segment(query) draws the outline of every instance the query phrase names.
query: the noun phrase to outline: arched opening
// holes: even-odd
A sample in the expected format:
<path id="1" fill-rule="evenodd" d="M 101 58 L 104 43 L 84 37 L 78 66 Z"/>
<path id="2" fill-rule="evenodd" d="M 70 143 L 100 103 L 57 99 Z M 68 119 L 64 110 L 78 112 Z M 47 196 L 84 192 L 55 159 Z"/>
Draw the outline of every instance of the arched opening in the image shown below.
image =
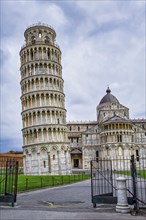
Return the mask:
<path id="1" fill-rule="evenodd" d="M 35 44 L 36 40 L 36 37 L 34 36 L 32 36 L 31 39 L 32 44 Z"/>
<path id="2" fill-rule="evenodd" d="M 42 32 L 40 30 L 38 36 L 40 38 L 42 38 Z"/>

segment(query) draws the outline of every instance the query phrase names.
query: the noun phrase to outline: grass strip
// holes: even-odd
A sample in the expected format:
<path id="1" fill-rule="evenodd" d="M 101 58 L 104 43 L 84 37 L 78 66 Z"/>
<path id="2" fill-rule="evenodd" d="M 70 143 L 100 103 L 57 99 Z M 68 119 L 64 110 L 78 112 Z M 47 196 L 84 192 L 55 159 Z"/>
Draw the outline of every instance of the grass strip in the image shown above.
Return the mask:
<path id="1" fill-rule="evenodd" d="M 139 177 L 145 179 L 146 179 L 146 170 L 137 170 L 136 174 L 137 172 L 137 177 Z M 116 171 L 113 173 L 120 174 L 130 176 L 132 176 L 132 174 L 130 170 L 128 171 Z"/>
<path id="2" fill-rule="evenodd" d="M 65 175 L 47 176 L 33 176 L 19 175 L 18 178 L 18 187 L 17 185 L 18 192 L 22 192 L 30 190 L 38 189 L 46 187 L 49 187 L 62 185 L 69 184 L 85 180 L 90 179 L 90 175 L 84 174 L 78 174 L 74 175 Z"/>

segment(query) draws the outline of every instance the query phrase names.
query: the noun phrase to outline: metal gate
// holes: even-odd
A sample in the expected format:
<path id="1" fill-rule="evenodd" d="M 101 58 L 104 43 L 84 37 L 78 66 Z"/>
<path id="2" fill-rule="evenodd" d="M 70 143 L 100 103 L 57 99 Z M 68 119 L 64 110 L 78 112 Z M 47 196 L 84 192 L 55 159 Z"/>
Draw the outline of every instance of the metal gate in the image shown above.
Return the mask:
<path id="1" fill-rule="evenodd" d="M 134 209 L 142 208 L 146 208 L 146 158 L 139 158 L 141 157 L 135 158 L 134 155 L 129 159 L 117 158 L 111 159 L 96 159 L 91 161 L 91 193 L 93 206 L 96 207 L 96 204 L 100 203 L 100 204 L 104 203 L 115 204 L 117 203 L 117 192 L 116 185 L 117 185 L 116 181 L 117 177 L 122 176 L 126 178 L 127 193 L 128 203 L 132 205 L 133 204 L 134 205 Z"/>
<path id="2" fill-rule="evenodd" d="M 18 161 L 14 158 L 0 158 L 0 202 L 5 203 L 11 203 L 13 207 L 15 202 L 16 202 L 17 194 L 17 189 L 18 171 Z"/>

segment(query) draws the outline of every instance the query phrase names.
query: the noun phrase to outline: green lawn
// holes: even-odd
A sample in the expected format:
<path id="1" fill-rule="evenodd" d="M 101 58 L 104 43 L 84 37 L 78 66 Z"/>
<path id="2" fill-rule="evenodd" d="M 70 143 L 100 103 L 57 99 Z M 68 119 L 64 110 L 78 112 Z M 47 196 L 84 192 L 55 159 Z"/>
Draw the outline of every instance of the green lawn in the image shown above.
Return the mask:
<path id="1" fill-rule="evenodd" d="M 90 175 L 84 174 L 65 175 L 45 176 L 31 176 L 19 174 L 18 177 L 18 183 L 17 188 L 18 192 L 21 192 L 31 190 L 38 189 L 46 187 L 50 187 L 62 185 L 74 183 L 80 181 L 87 180 L 85 179 L 90 179 Z M 3 175 L 0 175 L 0 194 L 3 194 L 5 189 L 5 175 L 3 172 Z M 11 192 L 12 190 L 12 186 L 11 182 L 14 181 L 13 177 L 9 176 L 7 178 L 8 182 L 7 187 L 8 192 Z"/>
<path id="2" fill-rule="evenodd" d="M 85 180 L 90 178 L 90 175 L 80 174 L 76 174 L 78 175 L 66 175 L 48 176 L 31 176 L 19 175 L 18 178 L 18 184 L 17 189 L 18 187 L 18 192 L 20 192 L 30 190 L 37 189 L 45 187 L 60 186 L 58 185 L 70 184 L 76 182 Z"/>
<path id="3" fill-rule="evenodd" d="M 137 175 L 138 177 L 146 179 L 146 170 L 137 170 Z M 124 175 L 131 176 L 131 171 L 116 171 L 115 173 Z"/>
<path id="4" fill-rule="evenodd" d="M 137 175 L 138 175 L 142 178 L 146 179 L 146 170 L 139 170 L 138 172 L 137 170 Z"/>

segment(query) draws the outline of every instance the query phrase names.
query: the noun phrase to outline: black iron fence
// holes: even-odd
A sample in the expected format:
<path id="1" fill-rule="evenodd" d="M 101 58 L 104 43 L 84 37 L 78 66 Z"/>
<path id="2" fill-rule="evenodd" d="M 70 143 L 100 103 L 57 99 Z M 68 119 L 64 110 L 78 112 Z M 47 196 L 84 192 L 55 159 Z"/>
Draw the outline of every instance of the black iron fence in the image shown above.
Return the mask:
<path id="1" fill-rule="evenodd" d="M 59 186 L 73 183 L 77 183 L 75 182 L 86 180 L 90 178 L 90 175 L 80 174 L 75 174 L 73 175 L 65 175 L 47 176 L 19 176 L 19 180 L 21 179 L 21 181 L 19 181 L 18 187 L 18 192 L 26 191 L 43 188 L 48 187 Z"/>
<path id="2" fill-rule="evenodd" d="M 14 206 L 15 201 L 16 203 L 17 195 L 17 190 L 18 172 L 18 161 L 14 158 L 0 158 L 0 202 L 6 203 L 4 202 L 12 203 L 12 206 Z"/>
<path id="3" fill-rule="evenodd" d="M 117 203 L 117 190 L 116 186 L 117 184 L 117 180 L 116 182 L 117 177 L 121 176 L 126 178 L 127 191 L 128 203 L 132 205 L 134 205 L 134 209 L 145 208 L 146 208 L 146 157 L 139 157 L 135 158 L 134 155 L 130 158 L 121 158 L 123 157 L 108 159 L 96 159 L 91 161 L 91 188 L 92 202 L 94 206 L 95 207 L 97 203 Z"/>

